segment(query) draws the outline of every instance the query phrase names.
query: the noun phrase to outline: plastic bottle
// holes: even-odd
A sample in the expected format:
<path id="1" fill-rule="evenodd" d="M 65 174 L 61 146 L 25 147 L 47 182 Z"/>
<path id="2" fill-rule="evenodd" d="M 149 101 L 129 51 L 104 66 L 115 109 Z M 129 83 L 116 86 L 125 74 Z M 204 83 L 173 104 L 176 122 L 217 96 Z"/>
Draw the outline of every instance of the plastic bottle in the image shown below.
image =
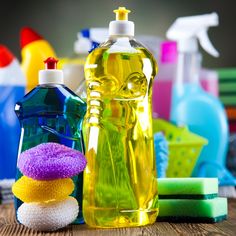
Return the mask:
<path id="1" fill-rule="evenodd" d="M 160 47 L 161 49 L 160 55 L 161 53 L 161 55 L 159 63 L 159 71 L 158 75 L 159 76 L 154 79 L 153 88 L 153 117 L 157 118 L 158 117 L 168 120 L 169 120 L 170 116 L 171 100 L 171 93 L 173 81 L 173 77 L 174 78 L 176 73 L 177 55 L 177 49 L 176 42 L 172 41 L 165 41 L 167 42 L 162 42 Z"/>
<path id="2" fill-rule="evenodd" d="M 139 226 L 154 223 L 158 213 L 158 204 L 156 170 L 154 151 L 152 125 L 152 81 L 157 71 L 156 63 L 151 54 L 139 43 L 134 38 L 134 23 L 128 20 L 129 10 L 122 7 L 115 11 L 117 20 L 109 23 L 109 39 L 90 53 L 85 64 L 85 73 L 87 88 L 87 101 L 88 107 L 85 120 L 87 166 L 84 172 L 84 198 L 83 205 L 85 222 L 90 226 L 103 228 Z"/>
<path id="3" fill-rule="evenodd" d="M 27 82 L 27 86 L 26 88 L 27 92 L 28 92 L 38 85 L 38 71 L 44 68 L 44 63 L 42 62 L 48 58 L 48 57 L 53 56 L 51 57 L 56 57 L 56 55 L 53 49 L 49 43 L 41 36 L 32 29 L 28 27 L 21 28 L 20 39 L 21 52 L 22 58 L 21 67 L 26 78 Z"/>
<path id="4" fill-rule="evenodd" d="M 160 50 L 159 69 L 158 78 L 154 79 L 153 88 L 153 117 L 157 118 L 157 117 L 168 120 L 170 119 L 170 115 L 172 94 L 172 86 L 174 82 L 176 75 L 177 60 L 178 54 L 177 49 L 177 45 L 175 41 L 163 41 L 160 46 Z M 201 87 L 207 92 L 217 97 L 218 97 L 218 75 L 216 71 L 209 69 L 201 68 L 199 74 Z"/>
<path id="5" fill-rule="evenodd" d="M 18 144 L 20 131 L 20 127 L 16 116 L 14 112 L 14 107 L 17 100 L 24 96 L 25 90 L 25 79 L 19 64 L 17 60 L 9 50 L 4 45 L 0 45 L 0 179 L 14 179 L 16 172 L 15 166 L 16 166 Z"/>
<path id="6" fill-rule="evenodd" d="M 205 68 L 201 68 L 200 71 L 200 75 L 199 73 L 200 79 L 200 84 L 203 89 L 207 92 L 218 98 L 219 96 L 219 80 L 217 71 L 216 71 L 212 69 Z"/>
<path id="7" fill-rule="evenodd" d="M 86 100 L 86 87 L 84 75 L 84 66 L 86 58 L 91 50 L 96 47 L 105 40 L 108 36 L 108 28 L 91 28 L 89 29 L 84 29 L 79 32 L 77 36 L 78 38 L 74 44 L 74 50 L 75 54 L 70 58 L 65 58 L 61 61 L 59 66 L 63 69 L 65 84 L 80 97 Z"/>
<path id="8" fill-rule="evenodd" d="M 20 137 L 19 154 L 24 151 L 37 145 L 42 143 L 53 142 L 59 143 L 78 150 L 84 152 L 84 146 L 82 132 L 82 124 L 83 118 L 86 112 L 86 103 L 65 86 L 63 84 L 63 74 L 61 70 L 57 70 L 56 67 L 57 60 L 53 58 L 49 58 L 45 61 L 46 69 L 39 71 L 39 85 L 27 94 L 15 105 L 15 111 L 19 119 L 22 131 Z M 82 212 L 82 189 L 83 175 L 81 174 L 73 178 L 75 186 L 75 189 L 72 195 L 79 201 L 80 211 L 76 223 L 83 223 Z M 15 202 L 16 211 L 22 202 L 17 198 Z M 17 179 L 21 177 L 22 175 L 18 169 L 17 174 Z"/>
<path id="9" fill-rule="evenodd" d="M 177 19 L 167 32 L 167 38 L 178 41 L 178 60 L 176 81 L 173 87 L 171 113 L 171 120 L 180 125 L 188 125 L 190 130 L 208 139 L 209 144 L 203 150 L 200 156 L 193 172 L 193 176 L 218 177 L 220 182 L 224 177 L 220 175 L 225 171 L 221 170 L 225 167 L 225 162 L 228 145 L 228 126 L 225 112 L 223 107 L 219 100 L 204 91 L 199 84 L 199 73 L 201 66 L 201 56 L 198 50 L 197 38 L 202 46 L 210 55 L 218 56 L 218 53 L 212 45 L 208 38 L 207 29 L 211 26 L 218 26 L 218 15 L 215 13 L 203 15 L 188 17 L 182 17 Z"/>

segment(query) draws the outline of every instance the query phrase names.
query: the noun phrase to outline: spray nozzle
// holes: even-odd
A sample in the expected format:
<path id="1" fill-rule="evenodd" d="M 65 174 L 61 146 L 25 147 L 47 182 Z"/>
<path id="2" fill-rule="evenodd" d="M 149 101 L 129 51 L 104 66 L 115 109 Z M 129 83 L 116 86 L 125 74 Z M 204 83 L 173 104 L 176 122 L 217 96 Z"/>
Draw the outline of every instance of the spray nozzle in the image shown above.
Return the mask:
<path id="1" fill-rule="evenodd" d="M 219 55 L 218 51 L 214 47 L 209 39 L 207 32 L 209 27 L 214 26 L 218 26 L 219 22 L 217 13 L 213 13 L 209 14 L 195 16 L 177 18 L 176 20 L 168 30 L 167 33 L 167 37 L 172 40 L 178 41 L 178 50 L 181 52 L 194 52 L 198 51 L 197 40 L 198 39 L 200 44 L 204 50 L 214 57 L 218 57 Z"/>
<path id="2" fill-rule="evenodd" d="M 49 57 L 44 61 L 45 65 L 45 69 L 48 69 L 46 70 L 51 69 L 57 69 L 57 66 L 58 60 L 53 57 Z"/>
<path id="3" fill-rule="evenodd" d="M 124 7 L 119 7 L 119 8 L 113 11 L 116 15 L 116 20 L 128 20 L 128 15 L 131 11 L 127 9 Z"/>

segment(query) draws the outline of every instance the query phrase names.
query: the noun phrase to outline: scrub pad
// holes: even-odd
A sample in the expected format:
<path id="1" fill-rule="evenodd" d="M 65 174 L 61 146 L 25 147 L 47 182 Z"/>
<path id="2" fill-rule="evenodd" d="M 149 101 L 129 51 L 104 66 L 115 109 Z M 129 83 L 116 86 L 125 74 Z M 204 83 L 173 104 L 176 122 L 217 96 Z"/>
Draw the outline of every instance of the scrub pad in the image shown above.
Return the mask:
<path id="1" fill-rule="evenodd" d="M 161 178 L 159 179 L 158 180 L 158 195 L 160 199 L 208 199 L 213 198 L 218 196 L 218 179 L 216 178 Z"/>
<path id="2" fill-rule="evenodd" d="M 154 146 L 155 150 L 156 162 L 157 174 L 158 178 L 161 178 L 166 177 L 166 171 L 168 164 L 168 158 L 169 152 L 167 140 L 166 141 L 165 137 L 162 132 L 158 132 L 154 134 Z"/>
<path id="3" fill-rule="evenodd" d="M 41 202 L 55 200 L 61 200 L 66 198 L 73 192 L 74 188 L 74 184 L 71 178 L 53 180 L 49 181 L 42 181 L 34 180 L 25 176 L 22 176 L 18 181 L 13 184 L 12 190 L 15 196 L 24 202 Z"/>
<path id="4" fill-rule="evenodd" d="M 216 198 L 212 199 L 207 199 L 203 200 L 195 199 L 188 200 L 184 199 L 159 199 L 159 208 L 160 210 L 158 218 L 157 216 L 157 221 L 190 222 L 204 222 L 213 223 L 221 221 L 227 218 L 227 198 Z"/>
<path id="5" fill-rule="evenodd" d="M 17 212 L 18 219 L 20 223 L 32 229 L 43 231 L 51 231 L 59 229 L 64 227 L 73 222 L 76 218 L 78 214 L 79 210 L 78 203 L 76 199 L 72 197 L 68 197 L 67 199 L 60 201 L 54 201 L 46 203 L 23 203 L 19 208 Z"/>
<path id="6" fill-rule="evenodd" d="M 18 167 L 23 174 L 24 175 L 37 180 L 51 180 L 61 178 L 69 178 L 73 176 L 78 174 L 83 171 L 86 165 L 86 160 L 84 156 L 81 152 L 57 143 L 44 143 L 39 145 L 25 151 L 20 154 L 18 162 Z"/>

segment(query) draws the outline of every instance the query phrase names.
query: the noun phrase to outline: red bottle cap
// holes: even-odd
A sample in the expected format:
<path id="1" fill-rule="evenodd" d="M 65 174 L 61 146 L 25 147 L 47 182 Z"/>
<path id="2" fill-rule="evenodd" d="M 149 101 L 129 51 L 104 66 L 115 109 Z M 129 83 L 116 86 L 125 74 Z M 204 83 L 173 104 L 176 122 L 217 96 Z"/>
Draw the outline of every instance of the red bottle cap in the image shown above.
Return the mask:
<path id="1" fill-rule="evenodd" d="M 52 57 L 48 57 L 44 62 L 45 64 L 45 69 L 57 69 L 57 66 L 58 60 Z"/>
<path id="2" fill-rule="evenodd" d="M 20 36 L 20 45 L 21 49 L 28 44 L 35 41 L 43 39 L 43 37 L 34 31 L 32 28 L 29 27 L 25 27 L 21 29 Z"/>
<path id="3" fill-rule="evenodd" d="M 0 67 L 5 67 L 11 63 L 15 57 L 14 56 L 6 46 L 0 44 Z"/>

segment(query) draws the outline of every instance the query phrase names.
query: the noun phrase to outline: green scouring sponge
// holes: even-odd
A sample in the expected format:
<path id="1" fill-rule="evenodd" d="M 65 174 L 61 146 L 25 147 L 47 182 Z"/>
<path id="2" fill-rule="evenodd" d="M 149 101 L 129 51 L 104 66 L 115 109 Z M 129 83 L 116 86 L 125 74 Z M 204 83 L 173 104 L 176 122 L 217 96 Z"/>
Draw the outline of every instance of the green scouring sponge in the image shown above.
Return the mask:
<path id="1" fill-rule="evenodd" d="M 158 218 L 157 216 L 157 221 L 186 222 L 202 222 L 213 223 L 221 221 L 227 218 L 227 198 L 216 198 L 212 199 L 201 199 L 203 200 L 195 199 L 159 199 L 159 208 L 160 210 Z"/>
<path id="2" fill-rule="evenodd" d="M 216 178 L 159 178 L 158 181 L 158 191 L 159 199 L 210 199 L 214 198 L 218 196 L 218 179 Z"/>

